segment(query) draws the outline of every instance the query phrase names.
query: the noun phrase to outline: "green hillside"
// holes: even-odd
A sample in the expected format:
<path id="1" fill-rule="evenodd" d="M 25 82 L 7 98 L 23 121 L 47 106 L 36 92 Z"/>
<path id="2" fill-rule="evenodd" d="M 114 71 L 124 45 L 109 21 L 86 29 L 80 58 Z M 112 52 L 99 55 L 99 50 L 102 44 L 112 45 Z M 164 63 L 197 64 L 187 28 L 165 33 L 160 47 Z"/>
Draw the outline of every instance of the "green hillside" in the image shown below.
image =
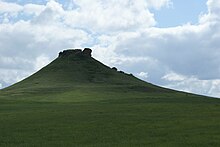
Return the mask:
<path id="1" fill-rule="evenodd" d="M 140 80 L 132 75 L 121 72 L 106 66 L 95 59 L 91 57 L 91 49 L 82 50 L 67 50 L 60 53 L 58 57 L 51 63 L 36 73 L 22 81 L 0 91 L 0 146 L 14 146 L 19 147 L 30 146 L 77 146 L 75 147 L 86 146 L 93 147 L 98 146 L 102 147 L 123 146 L 127 147 L 140 146 L 210 146 L 220 146 L 220 100 L 216 99 L 162 88 Z"/>

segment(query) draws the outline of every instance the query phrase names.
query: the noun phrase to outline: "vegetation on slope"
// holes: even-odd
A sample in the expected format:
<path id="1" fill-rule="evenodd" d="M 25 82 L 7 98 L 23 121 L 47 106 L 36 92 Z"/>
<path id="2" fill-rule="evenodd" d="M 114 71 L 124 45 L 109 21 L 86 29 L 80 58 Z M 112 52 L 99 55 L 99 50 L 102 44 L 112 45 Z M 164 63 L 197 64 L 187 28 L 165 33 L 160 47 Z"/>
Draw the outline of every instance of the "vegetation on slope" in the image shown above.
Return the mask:
<path id="1" fill-rule="evenodd" d="M 131 75 L 119 72 L 106 66 L 89 56 L 85 56 L 73 54 L 69 54 L 60 56 L 47 66 L 28 78 L 12 86 L 0 91 L 0 146 L 30 146 L 78 146 L 98 146 L 102 147 L 109 146 L 193 146 L 220 146 L 220 100 L 161 88 L 142 81 Z"/>

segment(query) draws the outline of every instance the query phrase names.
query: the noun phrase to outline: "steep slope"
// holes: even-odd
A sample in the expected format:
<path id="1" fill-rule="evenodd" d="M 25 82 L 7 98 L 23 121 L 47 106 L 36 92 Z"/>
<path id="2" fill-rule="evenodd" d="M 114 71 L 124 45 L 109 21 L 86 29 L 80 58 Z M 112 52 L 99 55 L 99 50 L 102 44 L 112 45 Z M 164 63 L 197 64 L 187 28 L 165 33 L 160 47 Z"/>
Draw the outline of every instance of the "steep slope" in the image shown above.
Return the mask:
<path id="1" fill-rule="evenodd" d="M 15 97 L 19 96 L 28 97 L 34 94 L 34 97 L 41 96 L 46 94 L 55 97 L 61 93 L 70 93 L 66 95 L 71 95 L 73 102 L 74 100 L 74 95 L 78 89 L 78 94 L 88 92 L 94 93 L 96 91 L 101 93 L 110 92 L 120 91 L 135 92 L 143 92 L 141 93 L 150 92 L 167 92 L 169 93 L 173 91 L 159 87 L 143 81 L 135 77 L 131 74 L 127 74 L 123 72 L 113 68 L 108 67 L 95 59 L 91 57 L 91 49 L 86 48 L 83 51 L 79 49 L 71 50 L 67 50 L 59 53 L 59 57 L 54 60 L 54 61 L 31 76 L 22 81 L 11 86 L 3 90 L 3 93 L 8 96 Z M 83 90 L 85 92 L 79 92 Z M 55 99 L 51 99 L 52 101 Z"/>
<path id="2" fill-rule="evenodd" d="M 68 50 L 63 52 L 67 53 L 65 55 L 61 55 L 51 63 L 33 75 L 19 83 L 11 87 L 12 88 L 24 87 L 28 85 L 29 83 L 34 84 L 39 86 L 43 86 L 48 85 L 52 87 L 55 85 L 53 84 L 60 86 L 75 86 L 81 84 L 108 84 L 115 85 L 120 84 L 118 85 L 133 84 L 139 84 L 143 83 L 143 82 L 136 78 L 130 75 L 119 72 L 106 66 L 93 58 L 89 56 L 84 56 L 74 51 L 79 51 L 77 50 Z"/>

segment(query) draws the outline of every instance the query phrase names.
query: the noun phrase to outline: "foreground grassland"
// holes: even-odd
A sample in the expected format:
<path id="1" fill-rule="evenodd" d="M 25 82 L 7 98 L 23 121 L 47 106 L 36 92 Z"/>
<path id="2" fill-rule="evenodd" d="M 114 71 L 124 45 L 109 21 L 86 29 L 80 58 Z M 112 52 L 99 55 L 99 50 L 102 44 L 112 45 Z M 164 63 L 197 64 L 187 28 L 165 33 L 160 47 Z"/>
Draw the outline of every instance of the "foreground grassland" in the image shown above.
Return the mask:
<path id="1" fill-rule="evenodd" d="M 66 147 L 70 146 L 83 147 L 110 147 L 157 146 L 191 146 L 195 147 L 220 146 L 220 100 L 211 98 L 164 89 L 139 80 L 131 75 L 120 73 L 109 68 L 96 61 L 92 58 L 83 60 L 74 58 L 75 61 L 59 58 L 37 73 L 25 80 L 10 87 L 0 91 L 0 147 L 37 147 L 45 146 L 58 147 L 62 146 Z"/>
<path id="2" fill-rule="evenodd" d="M 93 91 L 88 91 L 81 95 L 76 93 L 76 97 L 69 97 L 70 93 L 65 92 L 59 96 L 46 97 L 32 98 L 31 96 L 20 99 L 1 96 L 0 103 L 0 146 L 15 146 L 19 147 L 30 146 L 101 146 L 155 146 L 196 146 L 200 147 L 215 146 L 220 146 L 220 101 L 217 99 L 213 99 L 190 95 L 175 93 L 153 93 L 145 94 L 140 92 L 138 93 L 121 92 L 110 90 L 112 91 L 100 94 Z"/>

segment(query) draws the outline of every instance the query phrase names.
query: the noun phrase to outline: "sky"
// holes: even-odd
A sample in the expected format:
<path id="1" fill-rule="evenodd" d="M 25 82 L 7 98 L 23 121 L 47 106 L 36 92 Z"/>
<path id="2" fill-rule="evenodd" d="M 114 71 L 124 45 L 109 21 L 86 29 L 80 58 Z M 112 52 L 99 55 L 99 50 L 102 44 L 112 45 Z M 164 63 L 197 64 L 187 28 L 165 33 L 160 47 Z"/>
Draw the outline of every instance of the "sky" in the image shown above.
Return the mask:
<path id="1" fill-rule="evenodd" d="M 111 67 L 115 66 L 119 69 L 132 74 L 144 80 L 154 84 L 178 90 L 216 97 L 220 97 L 220 9 L 220 0 L 117 0 L 0 0 L 0 88 L 4 88 L 29 76 L 49 63 L 57 57 L 59 52 L 68 48 L 81 48 L 90 47 L 93 51 L 93 57 Z"/>

